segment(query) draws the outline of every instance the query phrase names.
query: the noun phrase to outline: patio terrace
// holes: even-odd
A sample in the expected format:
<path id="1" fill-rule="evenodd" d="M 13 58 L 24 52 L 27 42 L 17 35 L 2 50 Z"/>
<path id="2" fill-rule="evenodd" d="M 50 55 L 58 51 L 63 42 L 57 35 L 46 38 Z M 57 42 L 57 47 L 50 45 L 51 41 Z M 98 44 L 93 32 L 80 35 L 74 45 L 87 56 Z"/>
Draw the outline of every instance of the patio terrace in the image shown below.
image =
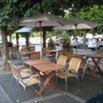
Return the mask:
<path id="1" fill-rule="evenodd" d="M 33 88 L 38 88 L 37 86 L 29 87 L 24 90 L 22 86 L 18 84 L 18 82 L 14 79 L 10 73 L 4 73 L 0 74 L 0 103 L 63 103 L 85 103 L 86 99 L 87 100 L 93 96 L 99 94 L 99 93 L 103 93 L 103 78 L 101 76 L 97 75 L 94 76 L 90 75 L 85 75 L 84 79 L 80 79 L 79 84 L 78 86 L 78 81 L 76 79 L 70 78 L 68 80 L 68 88 L 67 92 L 63 94 L 53 90 L 54 89 L 49 88 L 45 89 L 44 93 L 43 91 L 43 96 L 40 97 L 39 95 L 34 92 Z M 58 79 L 58 84 L 61 90 L 65 91 L 64 90 L 65 83 L 64 80 Z"/>

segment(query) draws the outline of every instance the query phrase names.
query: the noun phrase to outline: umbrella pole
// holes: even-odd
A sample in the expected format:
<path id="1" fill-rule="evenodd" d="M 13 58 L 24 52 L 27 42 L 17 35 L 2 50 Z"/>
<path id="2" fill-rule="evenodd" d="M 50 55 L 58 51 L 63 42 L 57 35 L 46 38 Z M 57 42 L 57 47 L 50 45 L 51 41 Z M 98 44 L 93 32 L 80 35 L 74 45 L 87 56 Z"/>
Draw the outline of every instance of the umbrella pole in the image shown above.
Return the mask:
<path id="1" fill-rule="evenodd" d="M 46 48 L 46 29 L 44 27 L 43 32 L 43 48 Z"/>

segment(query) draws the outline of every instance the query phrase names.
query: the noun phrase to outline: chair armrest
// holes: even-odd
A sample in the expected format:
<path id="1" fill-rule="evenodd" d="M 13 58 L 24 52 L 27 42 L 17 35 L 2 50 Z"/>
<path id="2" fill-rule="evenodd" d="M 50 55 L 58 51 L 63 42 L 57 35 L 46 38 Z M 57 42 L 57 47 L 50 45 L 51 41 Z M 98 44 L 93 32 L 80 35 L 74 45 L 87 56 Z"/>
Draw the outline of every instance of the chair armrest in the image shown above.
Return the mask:
<path id="1" fill-rule="evenodd" d="M 15 68 L 19 69 L 24 69 L 26 67 L 24 65 L 20 65 Z"/>

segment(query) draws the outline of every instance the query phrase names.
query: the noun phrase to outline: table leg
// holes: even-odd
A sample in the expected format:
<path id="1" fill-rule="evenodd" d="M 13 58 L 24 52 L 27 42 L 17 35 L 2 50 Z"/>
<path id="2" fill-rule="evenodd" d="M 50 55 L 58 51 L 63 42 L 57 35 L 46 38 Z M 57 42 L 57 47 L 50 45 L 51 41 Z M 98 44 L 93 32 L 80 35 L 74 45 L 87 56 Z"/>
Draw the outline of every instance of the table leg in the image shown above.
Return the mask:
<path id="1" fill-rule="evenodd" d="M 52 78 L 53 78 L 54 74 L 53 73 L 49 73 L 51 74 L 47 76 L 40 89 L 40 93 L 42 93 L 49 83 Z"/>
<path id="2" fill-rule="evenodd" d="M 95 59 L 95 58 L 92 57 L 93 62 L 94 62 L 96 67 L 101 75 L 102 74 L 103 74 L 99 66 L 98 65 L 98 64 Z"/>

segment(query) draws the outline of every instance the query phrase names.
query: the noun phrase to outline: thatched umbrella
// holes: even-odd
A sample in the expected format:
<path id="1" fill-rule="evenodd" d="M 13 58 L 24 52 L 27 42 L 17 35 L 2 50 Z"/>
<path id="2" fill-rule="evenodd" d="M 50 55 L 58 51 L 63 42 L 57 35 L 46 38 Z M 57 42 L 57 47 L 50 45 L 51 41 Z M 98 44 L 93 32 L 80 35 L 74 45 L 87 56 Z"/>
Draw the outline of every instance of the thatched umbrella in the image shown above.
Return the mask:
<path id="1" fill-rule="evenodd" d="M 51 14 L 39 14 L 37 15 L 36 15 L 32 17 L 28 18 L 24 18 L 21 22 L 20 25 L 23 26 L 26 24 L 27 24 L 27 26 L 33 27 L 31 26 L 36 27 L 41 27 L 39 26 L 44 27 L 50 27 L 51 25 L 51 27 L 64 25 L 68 22 L 62 18 L 56 16 Z"/>
<path id="2" fill-rule="evenodd" d="M 39 28 L 41 31 L 43 27 L 52 27 L 59 26 L 63 26 L 67 23 L 66 20 L 63 19 L 51 14 L 39 14 L 37 15 L 36 15 L 30 18 L 25 18 L 21 21 L 20 25 L 23 26 L 31 27 L 35 28 Z M 44 32 L 42 36 L 43 36 L 43 46 L 44 48 L 46 43 L 45 42 L 46 36 L 45 38 L 46 34 Z"/>
<path id="3" fill-rule="evenodd" d="M 74 34 L 76 37 L 76 31 L 77 29 L 81 30 L 85 30 L 92 29 L 97 26 L 99 25 L 99 24 L 93 21 L 80 19 L 76 18 L 70 20 L 68 20 L 66 25 L 62 26 L 64 27 L 59 27 L 59 26 L 54 28 L 54 29 L 67 30 L 74 30 Z M 84 47 L 86 45 L 84 40 Z M 84 37 L 85 39 L 85 36 Z M 76 50 L 77 50 L 77 49 L 76 48 Z"/>
<path id="4" fill-rule="evenodd" d="M 19 34 L 25 34 L 26 40 L 26 45 L 28 49 L 29 47 L 29 34 L 32 30 L 32 28 L 28 27 L 25 27 L 21 28 L 15 31 L 16 35 L 16 38 L 17 48 L 19 48 L 19 41 L 18 43 L 19 38 Z"/>
<path id="5" fill-rule="evenodd" d="M 62 26 L 64 27 L 59 27 L 59 26 L 54 29 L 58 29 L 71 30 L 75 30 L 79 29 L 80 30 L 91 29 L 99 25 L 99 24 L 93 21 L 80 19 L 74 18 L 75 19 L 68 20 L 66 24 L 67 25 Z"/>

